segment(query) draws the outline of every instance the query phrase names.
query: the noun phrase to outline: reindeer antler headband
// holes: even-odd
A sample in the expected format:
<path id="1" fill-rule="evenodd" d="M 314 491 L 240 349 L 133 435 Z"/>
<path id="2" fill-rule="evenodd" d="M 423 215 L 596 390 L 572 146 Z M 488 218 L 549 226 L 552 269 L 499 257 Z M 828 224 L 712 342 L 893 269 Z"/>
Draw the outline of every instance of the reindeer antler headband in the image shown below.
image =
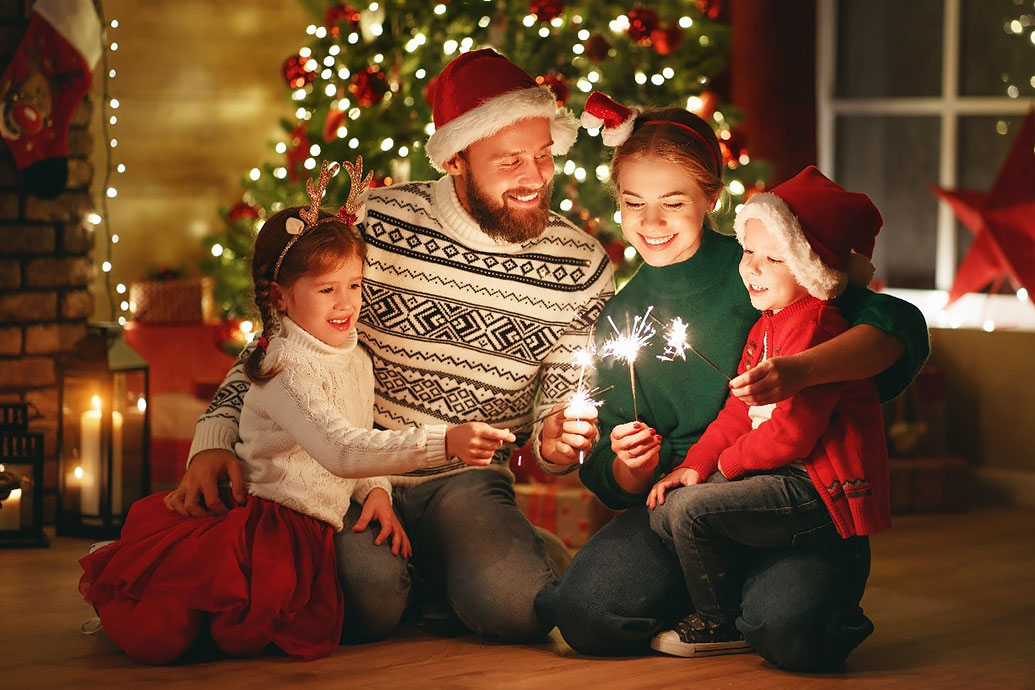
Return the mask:
<path id="1" fill-rule="evenodd" d="M 322 161 L 318 183 L 314 188 L 313 179 L 307 180 L 306 189 L 310 202 L 309 208 L 298 211 L 300 218 L 289 218 L 284 225 L 286 230 L 291 236 L 278 258 L 273 271 L 273 281 L 277 280 L 282 262 L 290 249 L 305 233 L 322 223 L 333 220 L 342 220 L 351 227 L 364 219 L 365 211 L 364 196 L 369 187 L 373 177 L 373 171 L 368 172 L 366 178 L 362 180 L 362 156 L 358 156 L 354 164 L 346 161 L 342 165 L 349 175 L 350 179 L 349 193 L 345 203 L 334 216 L 320 219 L 320 203 L 324 195 L 328 181 L 337 173 L 339 167 L 337 163 L 330 164 L 326 161 Z"/>

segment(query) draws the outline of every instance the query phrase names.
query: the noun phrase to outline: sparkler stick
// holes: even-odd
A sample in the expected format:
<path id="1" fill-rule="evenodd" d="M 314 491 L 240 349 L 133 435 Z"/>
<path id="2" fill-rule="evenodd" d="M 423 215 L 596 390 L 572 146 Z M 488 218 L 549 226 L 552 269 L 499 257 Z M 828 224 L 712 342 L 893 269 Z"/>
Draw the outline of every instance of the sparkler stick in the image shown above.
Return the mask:
<path id="1" fill-rule="evenodd" d="M 594 402 L 582 389 L 585 371 L 587 366 L 592 366 L 592 358 L 596 351 L 590 335 L 586 348 L 581 348 L 575 351 L 573 358 L 574 363 L 580 367 L 577 389 L 570 401 L 569 406 L 575 409 L 577 422 L 581 420 L 583 410 Z M 584 451 L 580 449 L 579 454 L 579 464 L 584 464 Z"/>
<path id="2" fill-rule="evenodd" d="M 623 333 L 608 315 L 608 320 L 616 335 L 603 345 L 602 350 L 603 354 L 625 361 L 629 366 L 631 391 L 634 410 L 634 419 L 638 419 L 638 413 L 635 386 L 635 372 L 634 363 L 640 349 L 647 344 L 656 333 L 655 329 L 650 325 L 651 313 L 653 306 L 649 306 L 643 316 L 636 316 L 630 327 L 627 317 L 627 327 L 628 333 Z"/>
<path id="3" fill-rule="evenodd" d="M 731 377 L 700 352 L 689 342 L 687 333 L 688 325 L 677 316 L 669 324 L 665 331 L 666 347 L 664 354 L 657 357 L 665 361 L 673 361 L 676 355 L 685 361 L 685 352 L 687 348 L 727 380 L 731 381 Z M 651 318 L 660 325 L 664 325 L 653 316 Z"/>
<path id="4" fill-rule="evenodd" d="M 526 429 L 544 420 L 548 417 L 555 414 L 563 413 L 566 408 L 561 408 L 548 411 L 529 421 L 509 429 L 513 433 Z M 603 402 L 593 398 L 608 392 L 613 389 L 612 385 L 602 389 L 596 388 L 590 390 L 585 393 L 588 404 L 598 407 Z M 574 394 L 568 405 L 569 406 L 576 402 Z M 584 415 L 587 408 L 582 408 Z"/>

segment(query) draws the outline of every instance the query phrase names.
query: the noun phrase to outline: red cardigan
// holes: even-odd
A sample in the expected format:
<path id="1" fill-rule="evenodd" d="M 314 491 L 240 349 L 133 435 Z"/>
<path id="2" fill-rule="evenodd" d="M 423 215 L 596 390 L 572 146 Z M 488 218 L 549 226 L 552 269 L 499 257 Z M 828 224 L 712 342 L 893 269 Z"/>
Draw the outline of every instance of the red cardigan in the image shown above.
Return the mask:
<path id="1" fill-rule="evenodd" d="M 723 409 L 688 453 L 680 467 L 698 470 L 703 481 L 718 468 L 727 479 L 737 479 L 748 473 L 772 470 L 802 459 L 842 538 L 872 534 L 891 526 L 887 451 L 878 393 L 871 379 L 810 387 L 777 404 L 770 419 L 752 430 L 747 405 L 731 394 Z M 759 363 L 764 357 L 785 356 L 802 352 L 843 332 L 847 327 L 837 308 L 810 295 L 775 314 L 767 310 L 750 331 L 738 369 L 738 374 Z"/>

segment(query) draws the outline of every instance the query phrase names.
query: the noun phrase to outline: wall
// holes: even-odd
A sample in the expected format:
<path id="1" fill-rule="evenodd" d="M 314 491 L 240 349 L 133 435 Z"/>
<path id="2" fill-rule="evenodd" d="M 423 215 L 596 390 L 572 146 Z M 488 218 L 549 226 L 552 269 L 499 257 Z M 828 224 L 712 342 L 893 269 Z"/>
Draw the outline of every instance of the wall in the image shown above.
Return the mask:
<path id="1" fill-rule="evenodd" d="M 93 230 L 82 222 L 83 215 L 94 206 L 89 191 L 93 170 L 88 159 L 94 145 L 88 128 L 94 104 L 87 97 L 74 114 L 69 135 L 69 177 L 66 190 L 55 199 L 45 200 L 27 194 L 22 188 L 22 178 L 6 145 L 0 143 L 0 402 L 27 402 L 32 403 L 30 431 L 44 433 L 45 479 L 44 519 L 52 523 L 56 504 L 57 359 L 86 333 L 86 320 L 94 306 L 87 286 L 94 270 L 90 255 L 94 240 Z M 19 0 L 0 1 L 0 72 L 5 71 L 28 25 L 26 3 Z"/>
<path id="2" fill-rule="evenodd" d="M 109 40 L 118 42 L 118 50 L 109 54 L 110 65 L 118 74 L 109 84 L 109 94 L 120 102 L 112 134 L 118 141 L 114 161 L 126 164 L 126 174 L 114 176 L 118 197 L 108 202 L 113 231 L 121 237 L 113 248 L 113 282 L 131 283 L 157 267 L 195 266 L 202 250 L 199 240 L 220 223 L 218 209 L 240 200 L 240 180 L 251 168 L 275 155 L 267 143 L 280 137 L 279 118 L 293 116 L 280 65 L 304 44 L 306 26 L 314 21 L 297 0 L 251 0 L 244 2 L 201 0 L 105 0 L 105 12 L 120 25 L 109 32 Z M 98 292 L 96 317 L 108 318 L 107 300 Z M 103 141 L 98 134 L 95 156 L 100 173 L 104 158 Z M 103 260 L 104 249 L 98 240 L 97 262 Z M 102 73 L 98 69 L 95 93 L 100 87 Z"/>

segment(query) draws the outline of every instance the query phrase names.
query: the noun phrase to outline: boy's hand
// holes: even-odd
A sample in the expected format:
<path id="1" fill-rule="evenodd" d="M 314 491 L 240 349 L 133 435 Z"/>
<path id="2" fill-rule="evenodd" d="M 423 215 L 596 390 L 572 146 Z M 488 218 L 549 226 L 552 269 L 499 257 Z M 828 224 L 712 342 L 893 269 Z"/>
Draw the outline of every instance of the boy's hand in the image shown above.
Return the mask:
<path id="1" fill-rule="evenodd" d="M 391 543 L 391 551 L 393 555 L 410 558 L 412 554 L 411 544 L 399 519 L 392 508 L 390 499 L 386 491 L 380 487 L 376 487 L 369 492 L 364 502 L 360 516 L 353 528 L 353 532 L 362 532 L 371 521 L 377 521 L 381 526 L 381 530 L 374 541 L 375 545 L 381 545 L 388 538 Z"/>
<path id="2" fill-rule="evenodd" d="M 657 482 L 648 494 L 646 505 L 651 509 L 663 504 L 665 494 L 669 489 L 677 487 L 700 483 L 701 479 L 699 472 L 696 470 L 688 468 L 683 468 L 674 471 Z"/>
<path id="3" fill-rule="evenodd" d="M 543 423 L 540 438 L 541 443 L 540 452 L 543 458 L 551 463 L 559 465 L 571 465 L 579 461 L 580 452 L 584 455 L 591 451 L 598 433 L 596 426 L 597 411 L 594 407 L 584 412 L 578 419 L 567 403 L 559 403 Z"/>
<path id="4" fill-rule="evenodd" d="M 500 429 L 481 422 L 471 422 L 451 427 L 446 431 L 446 457 L 458 457 L 468 465 L 483 466 L 490 464 L 495 453 L 505 443 L 512 443 L 516 440 L 514 435 L 507 429 Z"/>

